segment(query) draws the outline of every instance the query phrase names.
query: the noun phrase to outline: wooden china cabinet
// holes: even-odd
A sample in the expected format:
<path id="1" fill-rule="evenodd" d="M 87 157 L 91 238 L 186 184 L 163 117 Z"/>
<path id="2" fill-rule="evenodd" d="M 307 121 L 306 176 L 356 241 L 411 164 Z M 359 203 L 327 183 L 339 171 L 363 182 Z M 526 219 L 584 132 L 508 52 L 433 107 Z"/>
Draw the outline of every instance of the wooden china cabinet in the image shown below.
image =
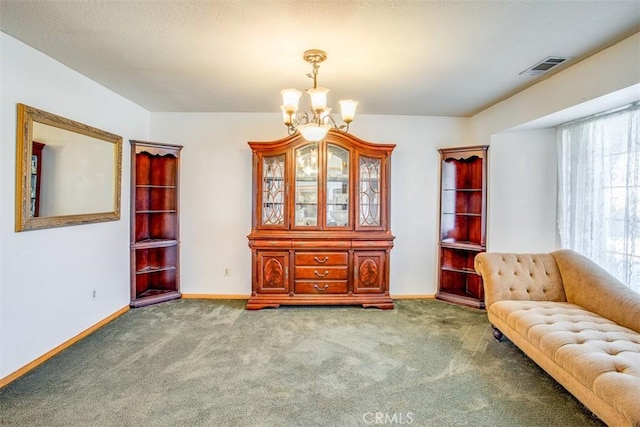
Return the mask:
<path id="1" fill-rule="evenodd" d="M 252 293 L 246 309 L 258 309 L 283 305 L 354 305 L 392 309 L 393 303 L 389 293 L 389 260 L 394 238 L 389 229 L 390 217 L 390 159 L 395 145 L 370 143 L 350 135 L 331 130 L 323 141 L 309 143 L 298 134 L 280 140 L 267 142 L 249 142 L 253 155 L 252 230 L 248 238 L 252 254 Z"/>
<path id="2" fill-rule="evenodd" d="M 131 140 L 131 235 L 130 251 L 131 263 L 131 307 L 138 307 L 174 299 L 181 297 L 179 276 L 179 162 L 182 146 Z"/>
<path id="3" fill-rule="evenodd" d="M 470 146 L 466 147 L 440 149 L 441 160 L 440 237 L 439 245 L 440 250 L 439 287 L 436 298 L 453 303 L 476 308 L 484 308 L 484 290 L 481 276 L 476 273 L 474 267 L 474 259 L 477 254 L 486 250 L 486 242 L 487 160 L 488 146 Z"/>

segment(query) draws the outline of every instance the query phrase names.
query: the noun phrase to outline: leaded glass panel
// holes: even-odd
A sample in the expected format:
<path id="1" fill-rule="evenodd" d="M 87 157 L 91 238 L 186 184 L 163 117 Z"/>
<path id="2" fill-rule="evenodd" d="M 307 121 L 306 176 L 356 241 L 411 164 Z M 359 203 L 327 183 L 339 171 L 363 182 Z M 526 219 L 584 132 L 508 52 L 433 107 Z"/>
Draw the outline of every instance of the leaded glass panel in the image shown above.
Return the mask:
<path id="1" fill-rule="evenodd" d="M 285 155 L 263 157 L 262 210 L 262 225 L 284 225 L 285 203 Z"/>
<path id="2" fill-rule="evenodd" d="M 359 226 L 381 226 L 380 213 L 380 203 L 381 199 L 380 188 L 380 178 L 381 160 L 379 159 L 361 156 L 359 164 L 359 175 L 360 179 L 359 192 L 359 200 L 360 204 L 359 217 Z"/>

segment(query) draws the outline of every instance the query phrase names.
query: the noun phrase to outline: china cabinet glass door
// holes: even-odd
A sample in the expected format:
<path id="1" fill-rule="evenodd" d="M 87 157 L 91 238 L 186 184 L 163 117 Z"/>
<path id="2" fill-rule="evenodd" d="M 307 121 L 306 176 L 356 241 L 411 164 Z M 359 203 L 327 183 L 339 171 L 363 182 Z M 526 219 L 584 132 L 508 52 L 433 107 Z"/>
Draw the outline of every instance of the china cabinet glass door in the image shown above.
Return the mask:
<path id="1" fill-rule="evenodd" d="M 349 151 L 338 146 L 329 144 L 327 148 L 326 195 L 326 225 L 329 227 L 344 227 L 349 225 L 349 170 L 350 164 Z"/>
<path id="2" fill-rule="evenodd" d="M 318 143 L 312 143 L 303 146 L 295 150 L 295 160 L 296 164 L 295 175 L 295 226 L 310 227 L 318 227 L 318 221 Z"/>
<path id="3" fill-rule="evenodd" d="M 285 217 L 285 155 L 267 156 L 263 157 L 262 172 L 262 225 L 273 226 L 280 226 L 284 225 Z"/>
<path id="4" fill-rule="evenodd" d="M 381 188 L 380 179 L 381 163 L 380 159 L 361 156 L 359 163 L 359 226 L 381 226 L 381 214 L 380 209 L 381 193 L 380 195 Z"/>

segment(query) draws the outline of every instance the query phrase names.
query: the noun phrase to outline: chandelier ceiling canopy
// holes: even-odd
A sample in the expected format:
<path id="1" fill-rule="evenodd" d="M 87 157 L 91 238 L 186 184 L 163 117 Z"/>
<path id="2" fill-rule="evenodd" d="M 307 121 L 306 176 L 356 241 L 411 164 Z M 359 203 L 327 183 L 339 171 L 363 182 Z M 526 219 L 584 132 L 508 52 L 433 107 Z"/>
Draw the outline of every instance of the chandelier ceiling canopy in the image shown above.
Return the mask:
<path id="1" fill-rule="evenodd" d="M 327 108 L 327 95 L 329 89 L 317 86 L 317 79 L 319 64 L 327 59 L 327 53 L 318 49 L 312 49 L 304 52 L 303 59 L 312 65 L 312 73 L 306 75 L 313 80 L 313 87 L 306 91 L 310 96 L 311 110 L 299 114 L 299 100 L 302 93 L 296 89 L 292 88 L 282 90 L 283 103 L 281 107 L 284 123 L 287 127 L 289 135 L 294 135 L 298 130 L 307 141 L 318 141 L 323 140 L 331 127 L 343 133 L 348 133 L 349 125 L 353 120 L 358 102 L 353 100 L 339 100 L 344 125 L 338 125 L 331 114 L 331 108 Z"/>

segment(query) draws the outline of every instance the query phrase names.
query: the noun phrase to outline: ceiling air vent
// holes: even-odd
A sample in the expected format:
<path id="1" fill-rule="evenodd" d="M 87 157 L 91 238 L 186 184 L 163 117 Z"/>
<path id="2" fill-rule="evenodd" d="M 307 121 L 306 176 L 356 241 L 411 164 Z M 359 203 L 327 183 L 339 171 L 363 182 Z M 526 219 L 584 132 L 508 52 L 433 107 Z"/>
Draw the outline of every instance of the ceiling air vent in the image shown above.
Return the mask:
<path id="1" fill-rule="evenodd" d="M 572 58 L 569 57 L 562 57 L 552 56 L 544 59 L 533 66 L 521 72 L 520 75 L 537 76 L 545 73 Z"/>

